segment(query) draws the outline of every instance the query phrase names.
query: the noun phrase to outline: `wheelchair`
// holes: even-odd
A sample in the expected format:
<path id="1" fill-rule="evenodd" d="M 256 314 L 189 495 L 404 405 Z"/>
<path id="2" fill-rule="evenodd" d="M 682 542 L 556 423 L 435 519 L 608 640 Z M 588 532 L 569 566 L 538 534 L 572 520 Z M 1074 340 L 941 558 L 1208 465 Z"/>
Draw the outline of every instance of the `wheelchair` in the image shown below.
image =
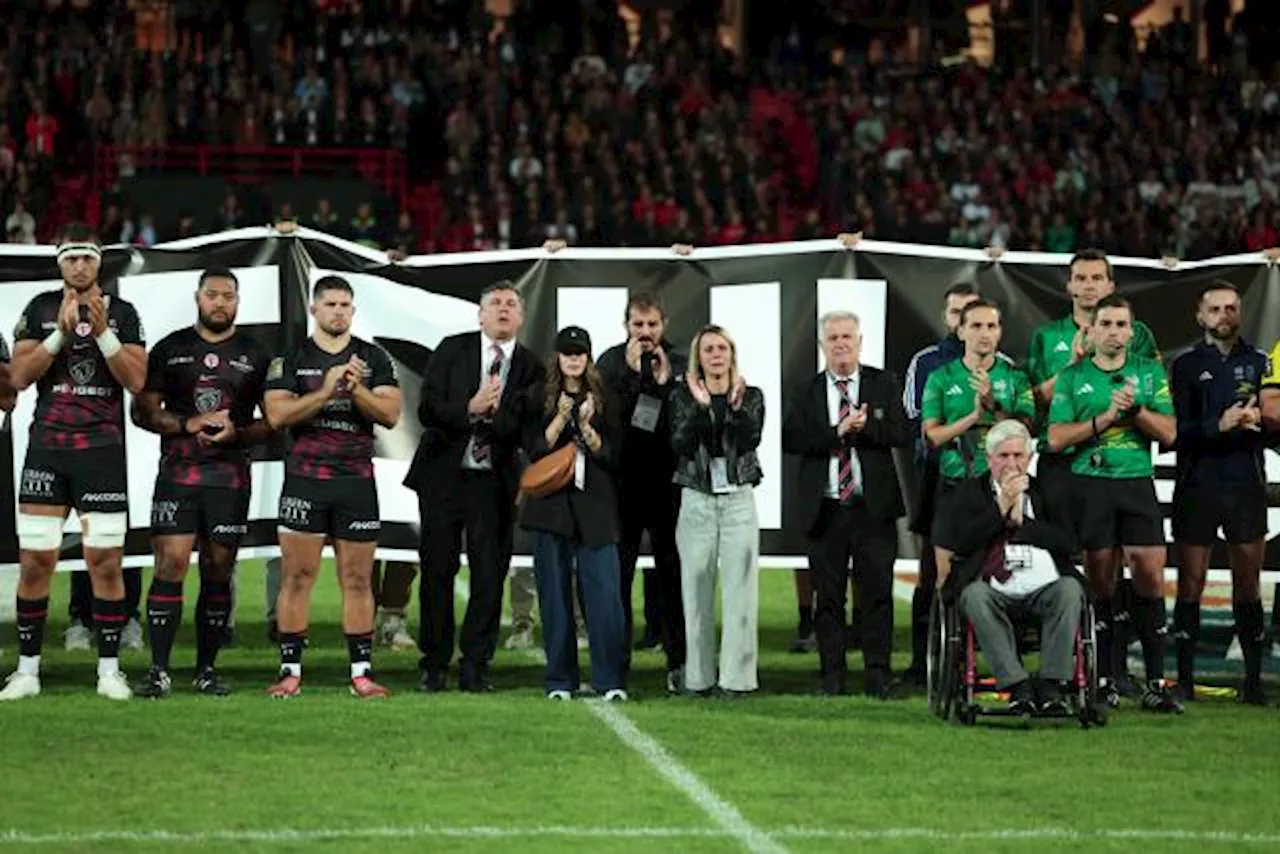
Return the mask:
<path id="1" fill-rule="evenodd" d="M 962 725 L 973 726 L 981 716 L 1031 718 L 1074 717 L 1083 728 L 1106 726 L 1108 708 L 1099 700 L 1095 617 L 1091 604 L 1085 603 L 1075 641 L 1074 671 L 1066 695 L 1070 713 L 1053 715 L 1016 713 L 1005 706 L 984 706 L 978 700 L 979 695 L 996 691 L 994 683 L 981 679 L 977 665 L 977 643 L 972 624 L 961 616 L 959 606 L 943 604 L 941 594 L 934 597 L 930 618 L 927 655 L 927 696 L 930 711 L 944 721 L 954 718 Z M 1026 626 L 1015 623 L 1020 650 L 1027 651 Z"/>

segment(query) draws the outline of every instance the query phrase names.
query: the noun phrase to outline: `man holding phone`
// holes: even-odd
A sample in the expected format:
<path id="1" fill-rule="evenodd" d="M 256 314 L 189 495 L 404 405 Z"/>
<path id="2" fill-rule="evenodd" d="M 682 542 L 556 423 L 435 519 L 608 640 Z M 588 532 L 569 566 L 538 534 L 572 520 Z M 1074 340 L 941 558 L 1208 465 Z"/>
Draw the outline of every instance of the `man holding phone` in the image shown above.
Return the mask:
<path id="1" fill-rule="evenodd" d="M 1127 352 L 1134 335 L 1132 308 L 1126 299 L 1113 294 L 1098 301 L 1092 313 L 1089 335 L 1093 355 L 1063 370 L 1056 380 L 1049 416 L 1048 443 L 1052 453 L 1075 448 L 1072 466 L 1075 507 L 1072 515 L 1084 553 L 1085 571 L 1094 593 L 1098 627 L 1098 655 L 1103 700 L 1113 707 L 1120 703 L 1114 676 L 1121 671 L 1117 661 L 1125 655 L 1122 643 L 1113 643 L 1112 630 L 1120 548 L 1132 569 L 1134 588 L 1133 617 L 1142 646 L 1147 682 L 1141 705 L 1149 711 L 1181 713 L 1182 708 L 1163 679 L 1165 614 L 1163 575 L 1167 553 L 1162 517 L 1154 486 L 1151 441 L 1170 447 L 1175 439 L 1176 425 L 1167 375 L 1158 361 Z"/>

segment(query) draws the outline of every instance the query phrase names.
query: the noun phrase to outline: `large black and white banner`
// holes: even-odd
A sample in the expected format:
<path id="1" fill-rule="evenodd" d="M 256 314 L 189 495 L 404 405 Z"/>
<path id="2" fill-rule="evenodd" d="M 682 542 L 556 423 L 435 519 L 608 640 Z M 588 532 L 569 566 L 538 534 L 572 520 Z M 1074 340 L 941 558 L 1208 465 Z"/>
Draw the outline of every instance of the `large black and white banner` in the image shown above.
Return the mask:
<path id="1" fill-rule="evenodd" d="M 972 282 L 1005 307 L 1005 353 L 1022 354 L 1035 327 L 1068 311 L 1064 287 L 1067 256 L 1009 252 L 995 263 L 980 251 L 864 241 L 851 251 L 832 240 L 699 250 L 684 258 L 666 249 L 567 249 L 553 255 L 539 249 L 416 257 L 390 265 L 383 254 L 305 228 L 285 237 L 270 229 L 256 227 L 144 249 L 108 249 L 104 281 L 139 308 L 150 343 L 194 321 L 192 295 L 199 270 L 211 263 L 233 267 L 242 280 L 240 322 L 279 352 L 292 347 L 309 331 L 305 292 L 318 277 L 334 272 L 349 278 L 356 291 L 355 335 L 379 341 L 398 363 L 406 396 L 405 415 L 397 429 L 379 432 L 378 486 L 385 526 L 382 546 L 386 557 L 403 556 L 416 548 L 417 501 L 400 483 L 418 441 L 417 400 L 422 369 L 443 336 L 476 328 L 478 292 L 497 278 L 515 281 L 527 302 L 522 340 L 536 351 L 549 354 L 556 329 L 572 323 L 589 329 L 598 352 L 621 340 L 627 295 L 644 289 L 660 295 L 670 315 L 669 338 L 683 345 L 704 322 L 724 325 L 738 341 L 742 373 L 765 392 L 768 413 L 760 455 L 766 478 L 757 492 L 764 553 L 785 564 L 805 551 L 788 515 L 791 465 L 781 454 L 780 422 L 793 390 L 818 369 L 817 318 L 830 309 L 851 309 L 862 318 L 865 362 L 902 373 L 913 351 L 936 339 L 942 330 L 941 295 L 954 282 Z M 1117 281 L 1168 355 L 1196 340 L 1195 300 L 1204 283 L 1219 277 L 1235 284 L 1244 296 L 1245 334 L 1265 348 L 1280 335 L 1280 271 L 1256 254 L 1164 267 L 1159 261 L 1115 258 Z M 5 247 L 0 253 L 0 324 L 9 329 L 33 293 L 59 286 L 51 247 Z M 156 438 L 127 426 L 131 525 L 129 563 L 148 563 L 146 523 L 158 450 Z M 273 554 L 275 504 L 282 478 L 281 447 L 272 447 L 255 462 L 250 553 Z M 14 562 L 13 473 L 21 466 L 35 395 L 27 391 L 12 418 L 10 463 L 0 499 L 0 565 Z M 1280 502 L 1271 502 L 1268 567 L 1280 569 Z M 1171 497 L 1172 456 L 1159 457 L 1161 500 Z M 1268 453 L 1268 479 L 1280 484 L 1280 457 Z M 74 558 L 77 522 L 68 520 L 68 558 Z"/>

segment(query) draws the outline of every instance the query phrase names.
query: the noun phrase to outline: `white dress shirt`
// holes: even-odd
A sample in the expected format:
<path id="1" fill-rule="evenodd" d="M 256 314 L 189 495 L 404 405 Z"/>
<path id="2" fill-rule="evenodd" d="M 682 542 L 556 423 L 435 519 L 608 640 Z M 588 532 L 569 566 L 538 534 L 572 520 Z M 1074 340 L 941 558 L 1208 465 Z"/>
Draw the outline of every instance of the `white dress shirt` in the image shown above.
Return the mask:
<path id="1" fill-rule="evenodd" d="M 1012 575 L 1004 583 L 992 577 L 990 584 L 997 592 L 1014 599 L 1025 598 L 1054 582 L 1060 577 L 1056 564 L 1051 554 L 1045 550 L 1025 543 L 1019 544 L 1007 543 L 1005 549 L 1005 567 Z M 1034 511 L 1029 495 L 1023 494 L 1023 519 L 1028 520 L 1034 519 Z M 1002 493 L 1000 485 L 993 480 L 993 488 L 998 502 Z"/>
<path id="2" fill-rule="evenodd" d="M 837 382 L 841 380 L 848 380 L 846 391 L 852 407 L 855 411 L 859 407 L 860 373 L 856 372 L 847 377 L 839 377 L 829 370 L 826 372 L 827 382 L 827 403 L 829 424 L 836 427 L 840 422 L 841 395 Z M 839 479 L 840 461 L 838 452 L 833 452 L 829 464 L 829 473 L 826 498 L 839 499 Z M 856 450 L 848 447 L 857 494 L 862 492 L 863 483 L 860 462 Z"/>

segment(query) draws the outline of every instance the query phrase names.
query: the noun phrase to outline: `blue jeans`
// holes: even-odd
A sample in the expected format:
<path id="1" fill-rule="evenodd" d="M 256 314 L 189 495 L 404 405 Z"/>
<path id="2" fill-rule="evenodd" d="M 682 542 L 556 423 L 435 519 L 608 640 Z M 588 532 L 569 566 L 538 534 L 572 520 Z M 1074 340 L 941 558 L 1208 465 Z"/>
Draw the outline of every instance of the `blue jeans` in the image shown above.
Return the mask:
<path id="1" fill-rule="evenodd" d="M 620 586 L 620 566 L 616 544 L 594 547 L 581 546 L 562 536 L 539 531 L 535 532 L 534 565 L 546 658 L 545 681 L 546 690 L 576 691 L 580 684 L 573 602 L 573 577 L 575 569 L 584 607 L 589 643 L 592 686 L 600 692 L 623 687 L 623 666 L 626 645 Z"/>

